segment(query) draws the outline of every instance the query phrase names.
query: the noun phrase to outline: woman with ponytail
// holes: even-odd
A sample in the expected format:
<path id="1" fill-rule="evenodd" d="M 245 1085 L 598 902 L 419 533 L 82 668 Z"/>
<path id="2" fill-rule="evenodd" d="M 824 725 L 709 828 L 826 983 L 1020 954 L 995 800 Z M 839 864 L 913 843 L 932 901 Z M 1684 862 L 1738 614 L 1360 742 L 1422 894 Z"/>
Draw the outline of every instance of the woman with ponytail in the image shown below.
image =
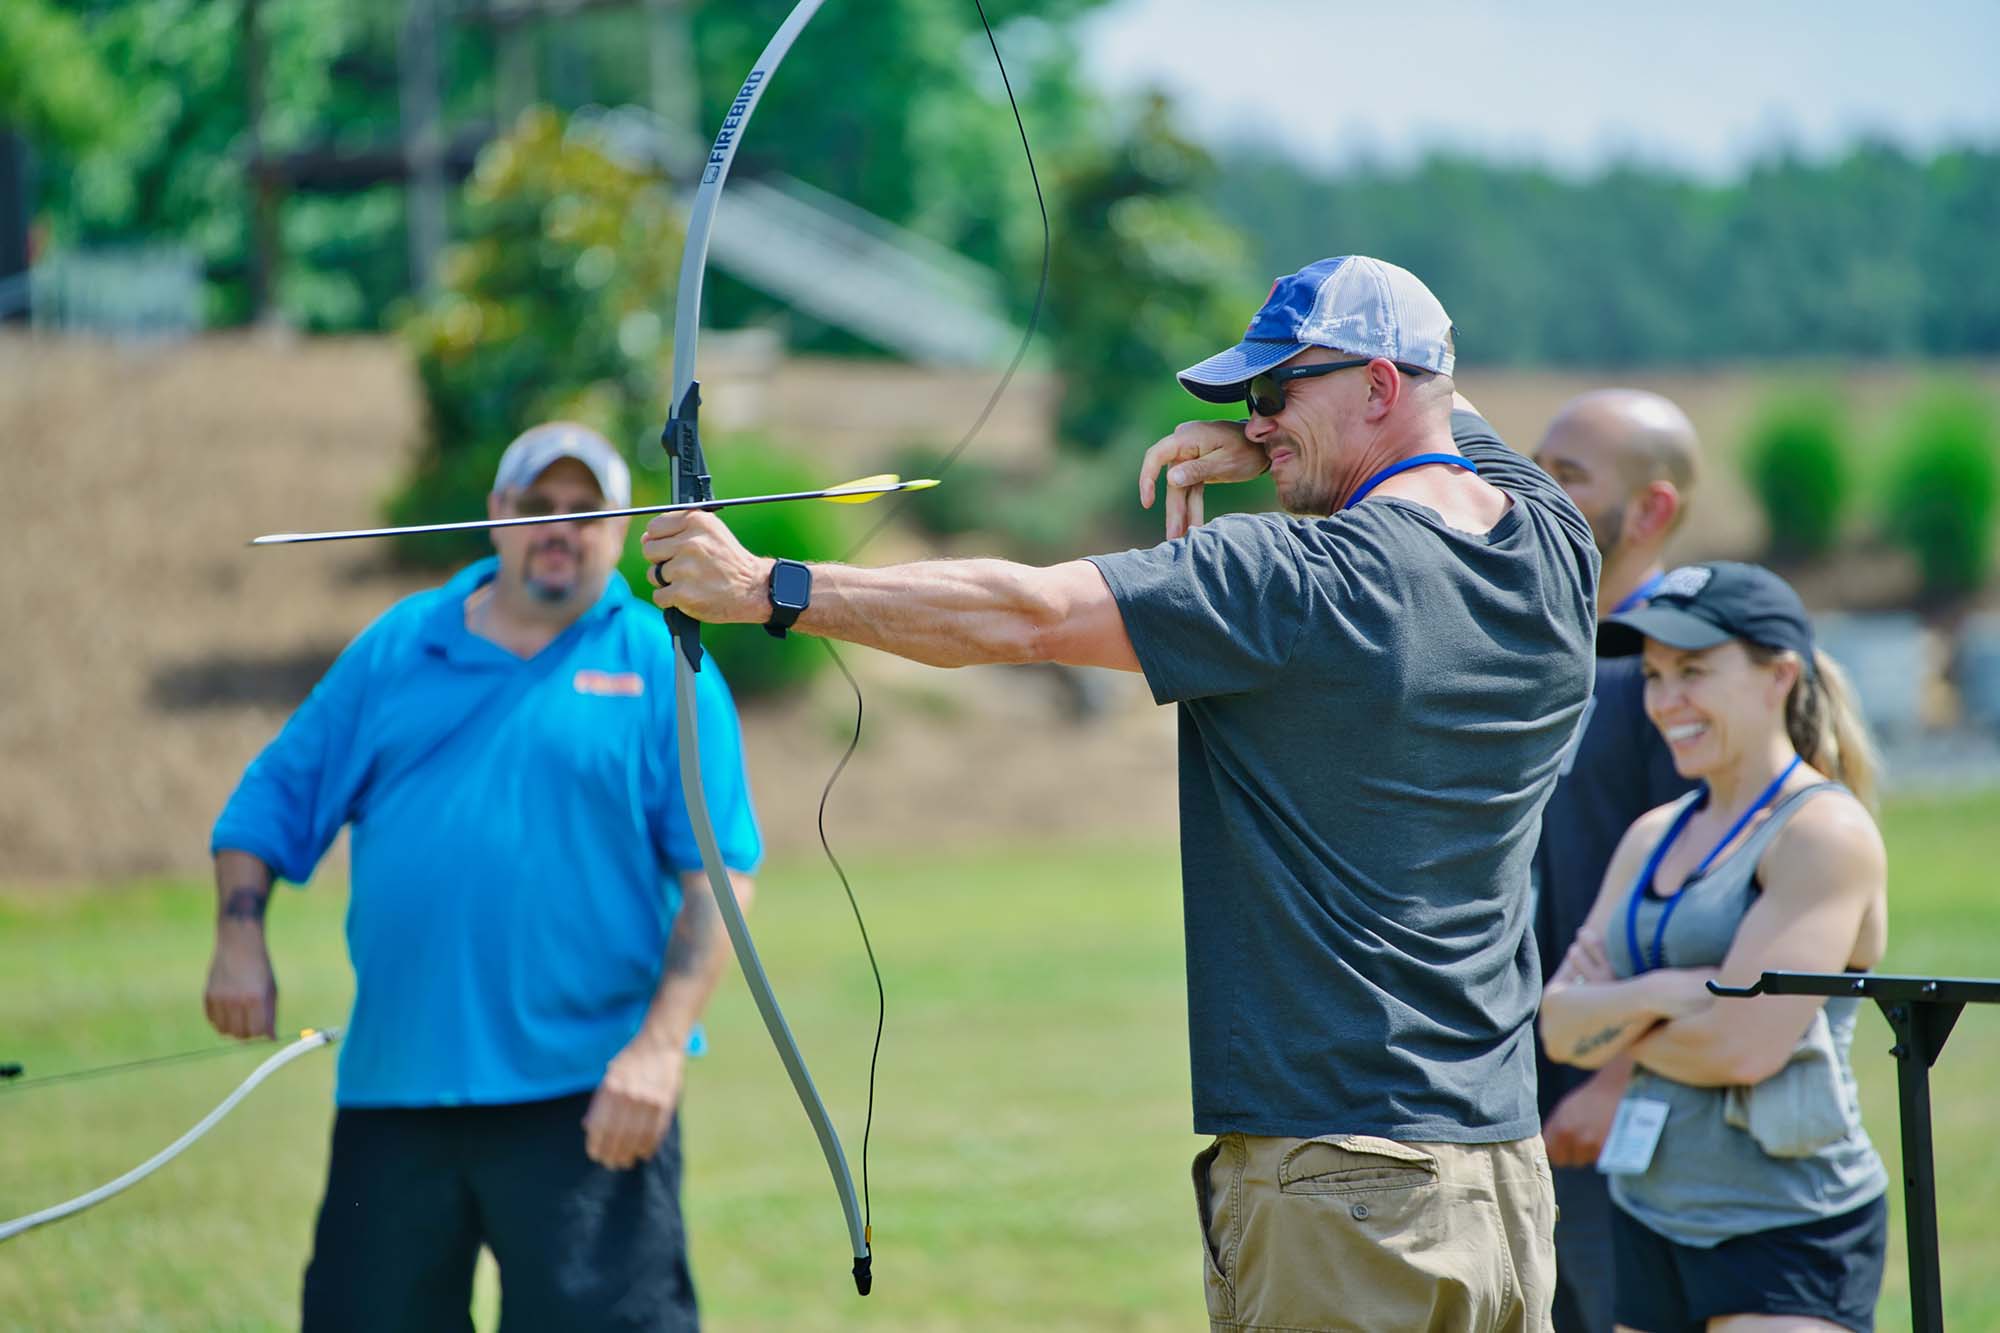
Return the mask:
<path id="1" fill-rule="evenodd" d="M 1607 620 L 1599 640 L 1637 642 L 1643 652 L 1646 710 L 1696 791 L 1635 821 L 1612 858 L 1595 907 L 1545 990 L 1540 1033 L 1552 1059 L 1593 1069 L 1628 1051 L 1637 1068 L 1601 1158 L 1614 1202 L 1615 1307 L 1620 1330 L 1653 1333 L 1872 1329 L 1887 1241 L 1886 1171 L 1860 1123 L 1849 1056 L 1859 1000 L 1792 997 L 1716 1001 L 1705 983 L 1748 984 L 1766 970 L 1868 970 L 1886 947 L 1885 853 L 1872 817 L 1876 759 L 1842 673 L 1817 649 L 1798 595 L 1779 576 L 1757 566 L 1720 562 L 1673 570 L 1645 608 Z"/>

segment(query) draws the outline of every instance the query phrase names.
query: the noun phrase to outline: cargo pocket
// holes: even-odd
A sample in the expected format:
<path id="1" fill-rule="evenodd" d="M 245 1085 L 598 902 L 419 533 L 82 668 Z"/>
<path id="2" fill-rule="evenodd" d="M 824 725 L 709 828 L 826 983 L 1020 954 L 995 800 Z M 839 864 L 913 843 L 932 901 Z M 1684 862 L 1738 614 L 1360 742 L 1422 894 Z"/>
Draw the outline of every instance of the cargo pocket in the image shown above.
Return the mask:
<path id="1" fill-rule="evenodd" d="M 1241 1180 L 1243 1155 L 1241 1145 L 1225 1156 L 1229 1136 L 1222 1136 L 1193 1159 L 1192 1176 L 1203 1248 L 1206 1303 L 1212 1323 L 1233 1323 L 1236 1318 L 1235 1291 L 1227 1275 L 1233 1257 L 1240 1205 L 1236 1195 Z"/>
<path id="2" fill-rule="evenodd" d="M 1244 1324 L 1311 1329 L 1383 1330 L 1409 1328 L 1497 1330 L 1506 1326 L 1505 1311 L 1518 1306 L 1498 1205 L 1489 1187 L 1446 1177 L 1438 1155 L 1414 1145 L 1368 1135 L 1328 1135 L 1296 1142 L 1279 1162 L 1277 1206 L 1263 1224 L 1270 1234 L 1266 1250 L 1283 1280 L 1257 1286 L 1259 1308 L 1242 1310 Z"/>
<path id="3" fill-rule="evenodd" d="M 1285 1155 L 1279 1170 L 1279 1187 L 1282 1194 L 1344 1194 L 1420 1188 L 1437 1183 L 1439 1168 L 1437 1157 L 1416 1147 L 1383 1138 L 1361 1135 L 1329 1135 L 1302 1141 Z"/>

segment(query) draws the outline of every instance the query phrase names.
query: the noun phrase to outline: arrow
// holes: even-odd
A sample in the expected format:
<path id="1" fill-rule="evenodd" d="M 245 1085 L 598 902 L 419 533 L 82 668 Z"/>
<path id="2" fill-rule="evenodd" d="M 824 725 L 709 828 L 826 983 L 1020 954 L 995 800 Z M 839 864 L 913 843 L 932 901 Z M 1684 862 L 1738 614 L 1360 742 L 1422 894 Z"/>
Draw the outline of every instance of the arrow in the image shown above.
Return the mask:
<path id="1" fill-rule="evenodd" d="M 453 531 L 467 531 L 691 511 L 712 511 L 732 507 L 782 502 L 816 500 L 842 504 L 865 504 L 885 494 L 926 489 L 939 485 L 935 479 L 902 480 L 895 474 L 880 474 L 817 490 L 739 497 L 618 509 L 377 528 L 297 533 L 270 533 L 252 538 L 247 545 L 261 546 L 386 537 Z"/>

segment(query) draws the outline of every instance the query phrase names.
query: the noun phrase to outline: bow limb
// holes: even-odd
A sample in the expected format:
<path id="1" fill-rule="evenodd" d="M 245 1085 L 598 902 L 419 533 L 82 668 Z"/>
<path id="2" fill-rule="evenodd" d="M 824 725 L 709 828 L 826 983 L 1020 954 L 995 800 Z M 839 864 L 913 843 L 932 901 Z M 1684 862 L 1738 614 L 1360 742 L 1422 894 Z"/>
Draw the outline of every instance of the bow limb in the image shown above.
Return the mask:
<path id="1" fill-rule="evenodd" d="M 123 1192 L 173 1160 L 216 1125 L 273 1072 L 302 1055 L 339 1040 L 340 1029 L 312 1030 L 265 1060 L 222 1101 L 189 1130 L 150 1159 L 113 1180 L 76 1198 L 0 1224 L 0 1243 L 36 1227 L 74 1215 Z"/>
<path id="2" fill-rule="evenodd" d="M 696 685 L 702 658 L 699 623 L 672 609 L 665 614 L 676 638 L 676 707 L 678 744 L 683 793 L 706 877 L 755 1003 L 817 1136 L 840 1199 L 854 1258 L 853 1274 L 859 1293 L 868 1295 L 872 1282 L 869 1235 L 842 1145 L 768 980 L 720 854 L 702 782 Z M 823 0 L 799 0 L 761 54 L 726 113 L 707 162 L 690 213 L 679 281 L 674 338 L 672 410 L 662 441 L 672 463 L 676 503 L 710 500 L 714 493 L 698 433 L 699 386 L 694 377 L 703 276 L 717 202 L 741 137 L 769 79 Z"/>

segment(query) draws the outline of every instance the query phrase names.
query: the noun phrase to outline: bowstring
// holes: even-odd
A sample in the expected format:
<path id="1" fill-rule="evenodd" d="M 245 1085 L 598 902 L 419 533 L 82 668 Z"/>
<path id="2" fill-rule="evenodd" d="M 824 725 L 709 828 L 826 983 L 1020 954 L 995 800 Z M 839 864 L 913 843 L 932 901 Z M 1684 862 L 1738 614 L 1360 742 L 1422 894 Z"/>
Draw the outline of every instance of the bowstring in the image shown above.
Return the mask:
<path id="1" fill-rule="evenodd" d="M 880 1050 L 886 1021 L 886 995 L 880 971 L 861 909 L 848 877 L 831 846 L 826 829 L 827 810 L 834 787 L 858 749 L 861 739 L 865 706 L 860 685 L 830 639 L 819 640 L 853 693 L 855 704 L 854 726 L 848 745 L 824 785 L 818 807 L 818 829 L 822 848 L 848 899 L 861 936 L 878 994 L 878 1021 L 871 1056 L 861 1158 L 864 1229 L 872 1234 L 872 1213 L 869 1189 L 869 1152 Z M 935 477 L 941 481 L 985 425 L 1029 353 L 1043 313 L 1051 267 L 1051 227 L 1046 201 L 1021 111 L 992 26 L 981 0 L 973 0 L 994 57 L 1020 138 L 1041 221 L 1042 251 L 1039 279 L 1025 330 L 1012 358 L 974 421 L 937 467 Z M 838 560 L 850 564 L 915 496 L 907 491 L 896 498 Z"/>
<path id="2" fill-rule="evenodd" d="M 0 1082 L 0 1095 L 27 1091 L 37 1088 L 119 1074 L 139 1069 L 194 1062 L 275 1044 L 277 1038 L 256 1038 L 248 1041 L 185 1050 L 173 1053 L 43 1075 L 11 1078 Z"/>

